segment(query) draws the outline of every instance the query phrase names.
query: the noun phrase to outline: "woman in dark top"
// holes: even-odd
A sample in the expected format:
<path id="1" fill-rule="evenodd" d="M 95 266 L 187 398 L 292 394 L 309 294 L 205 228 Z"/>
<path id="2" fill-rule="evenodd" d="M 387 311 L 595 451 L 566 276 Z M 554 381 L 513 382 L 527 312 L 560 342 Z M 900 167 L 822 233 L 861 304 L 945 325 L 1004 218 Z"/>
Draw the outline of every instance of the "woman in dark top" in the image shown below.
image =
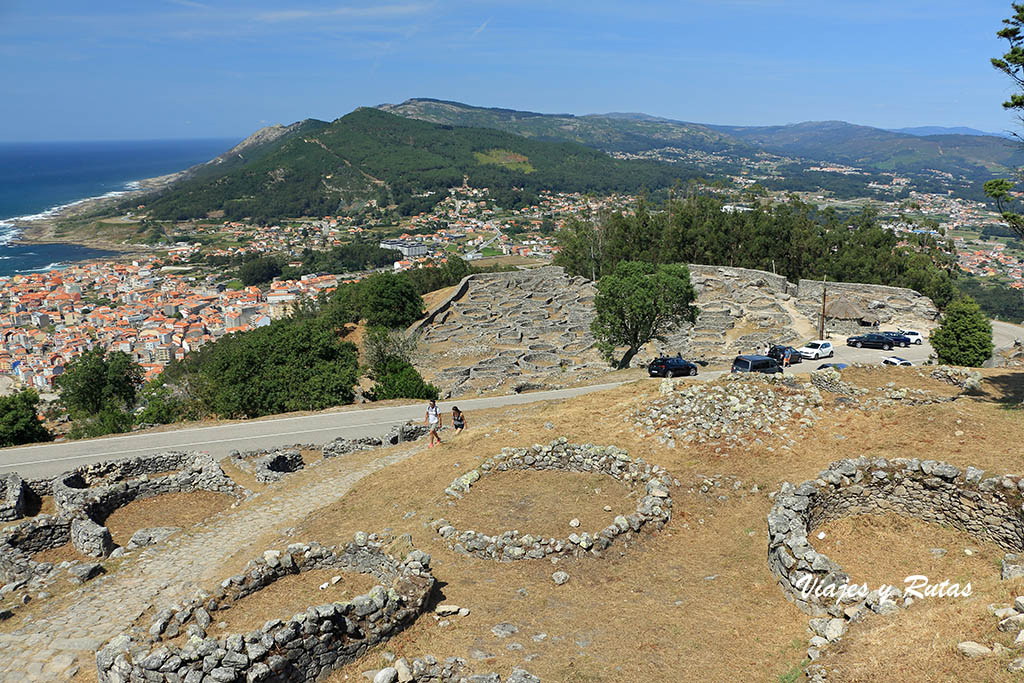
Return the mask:
<path id="1" fill-rule="evenodd" d="M 452 408 L 452 426 L 456 435 L 460 434 L 465 429 L 465 414 L 456 406 Z"/>

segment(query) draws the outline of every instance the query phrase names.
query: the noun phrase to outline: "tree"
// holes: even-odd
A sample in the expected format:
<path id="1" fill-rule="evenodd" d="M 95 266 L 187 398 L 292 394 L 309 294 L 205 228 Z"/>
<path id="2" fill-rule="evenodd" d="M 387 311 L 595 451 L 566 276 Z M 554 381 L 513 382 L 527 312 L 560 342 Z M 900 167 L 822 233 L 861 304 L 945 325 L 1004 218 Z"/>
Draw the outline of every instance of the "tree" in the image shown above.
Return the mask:
<path id="1" fill-rule="evenodd" d="M 281 265 L 277 258 L 268 256 L 254 259 L 247 262 L 239 269 L 239 278 L 245 286 L 252 286 L 266 283 L 271 281 L 282 273 Z"/>
<path id="2" fill-rule="evenodd" d="M 373 388 L 372 393 L 373 400 L 382 400 L 398 398 L 423 399 L 437 399 L 439 394 L 438 388 L 431 384 L 426 383 L 418 371 L 408 362 L 392 358 L 386 365 Z"/>
<path id="3" fill-rule="evenodd" d="M 408 279 L 391 273 L 381 273 L 372 276 L 361 283 L 360 303 L 362 315 L 370 326 L 381 326 L 392 329 L 406 327 L 418 319 L 423 314 L 423 300 Z"/>
<path id="4" fill-rule="evenodd" d="M 96 348 L 87 352 L 67 365 L 64 373 L 56 378 L 61 399 L 73 419 L 95 416 L 106 408 L 128 409 L 134 405 L 137 390 L 142 385 L 142 372 L 140 366 L 132 361 L 128 355 L 121 351 L 108 352 L 104 349 Z"/>
<path id="5" fill-rule="evenodd" d="M 380 327 L 370 329 L 363 342 L 363 355 L 369 377 L 373 379 L 380 379 L 385 373 L 389 362 L 396 361 L 412 364 L 419 346 L 419 335 L 409 335 L 401 330 L 390 330 Z"/>
<path id="6" fill-rule="evenodd" d="M 1017 88 L 1024 91 L 1024 36 L 1021 31 L 1024 27 L 1024 3 L 1011 3 L 1014 14 L 1003 21 L 1004 27 L 996 33 L 998 37 L 1007 41 L 1009 49 L 1001 58 L 991 58 L 991 65 L 1009 78 Z M 1017 234 L 1024 238 L 1024 215 L 1005 209 L 1004 204 L 1009 198 L 1009 192 L 1014 185 L 1010 180 L 1001 179 L 986 182 L 983 189 L 987 195 L 995 200 L 1004 220 Z M 1024 92 L 1016 92 L 1011 94 L 1009 99 L 1003 102 L 1003 107 L 1016 113 L 1019 121 L 1024 123 Z M 1021 136 L 1015 133 L 1018 140 L 1022 140 Z"/>
<path id="7" fill-rule="evenodd" d="M 964 297 L 951 302 L 944 312 L 942 324 L 930 335 L 930 341 L 938 356 L 940 362 L 954 365 L 974 367 L 980 366 L 991 356 L 993 349 L 991 324 L 975 301 L 969 297 Z"/>
<path id="8" fill-rule="evenodd" d="M 34 390 L 27 389 L 12 395 L 0 397 L 0 447 L 6 447 L 49 440 L 53 438 L 38 418 L 37 407 L 39 400 L 38 394 Z"/>
<path id="9" fill-rule="evenodd" d="M 655 339 L 664 341 L 663 335 L 672 325 L 696 320 L 697 310 L 692 304 L 696 297 L 687 267 L 680 264 L 656 265 L 624 260 L 598 282 L 594 304 L 597 314 L 590 328 L 606 358 L 620 369 L 629 367 L 630 362 L 643 345 Z M 627 347 L 624 354 L 616 363 L 614 356 L 616 347 Z"/>

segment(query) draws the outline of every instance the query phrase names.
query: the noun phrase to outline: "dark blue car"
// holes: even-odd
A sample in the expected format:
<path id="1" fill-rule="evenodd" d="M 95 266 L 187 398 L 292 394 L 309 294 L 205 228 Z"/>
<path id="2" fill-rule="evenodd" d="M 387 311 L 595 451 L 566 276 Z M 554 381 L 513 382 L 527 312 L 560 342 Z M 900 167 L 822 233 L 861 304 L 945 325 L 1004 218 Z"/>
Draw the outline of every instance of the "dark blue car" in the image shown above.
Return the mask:
<path id="1" fill-rule="evenodd" d="M 674 357 L 660 357 L 652 361 L 648 367 L 649 376 L 656 377 L 696 376 L 698 372 L 697 365 L 691 362 L 685 360 L 679 356 Z"/>

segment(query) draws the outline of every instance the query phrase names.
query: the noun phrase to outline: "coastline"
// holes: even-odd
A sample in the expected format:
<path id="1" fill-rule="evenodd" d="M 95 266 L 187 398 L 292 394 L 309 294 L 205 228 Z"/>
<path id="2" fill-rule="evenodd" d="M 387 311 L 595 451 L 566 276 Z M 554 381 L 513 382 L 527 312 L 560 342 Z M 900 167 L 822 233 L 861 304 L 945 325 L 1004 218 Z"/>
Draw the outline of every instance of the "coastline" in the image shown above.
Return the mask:
<path id="1" fill-rule="evenodd" d="M 72 234 L 59 236 L 55 233 L 59 222 L 99 209 L 108 207 L 127 198 L 141 196 L 149 192 L 167 187 L 185 175 L 187 171 L 183 170 L 173 173 L 132 182 L 130 188 L 116 193 L 82 199 L 60 206 L 54 207 L 35 216 L 4 219 L 0 221 L 14 226 L 18 233 L 6 243 L 14 245 L 51 244 L 69 244 L 117 252 L 123 254 L 144 253 L 153 250 L 143 245 L 127 245 L 121 242 L 113 242 L 100 237 L 89 237 L 78 234 Z"/>

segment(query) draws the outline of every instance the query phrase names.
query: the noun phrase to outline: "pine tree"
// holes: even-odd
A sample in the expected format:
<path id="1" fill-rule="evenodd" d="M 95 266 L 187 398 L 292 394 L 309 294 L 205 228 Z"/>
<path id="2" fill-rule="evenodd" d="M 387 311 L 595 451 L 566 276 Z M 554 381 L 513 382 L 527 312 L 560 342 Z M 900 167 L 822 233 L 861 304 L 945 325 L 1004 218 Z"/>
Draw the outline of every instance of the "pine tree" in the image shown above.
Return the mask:
<path id="1" fill-rule="evenodd" d="M 954 365 L 976 367 L 981 365 L 991 356 L 993 349 L 991 324 L 975 301 L 968 296 L 951 302 L 946 308 L 941 326 L 931 334 L 930 341 L 938 356 L 940 362 Z"/>

